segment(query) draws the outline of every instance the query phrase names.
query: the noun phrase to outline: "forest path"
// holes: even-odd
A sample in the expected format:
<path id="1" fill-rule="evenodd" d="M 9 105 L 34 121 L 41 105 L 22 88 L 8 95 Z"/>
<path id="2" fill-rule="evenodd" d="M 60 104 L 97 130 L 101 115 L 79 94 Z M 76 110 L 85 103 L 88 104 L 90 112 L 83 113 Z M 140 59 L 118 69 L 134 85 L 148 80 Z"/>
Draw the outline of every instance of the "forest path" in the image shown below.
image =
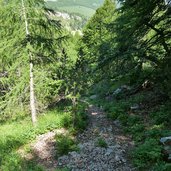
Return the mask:
<path id="1" fill-rule="evenodd" d="M 79 144 L 80 152 L 72 152 L 67 155 L 63 156 L 58 159 L 58 165 L 71 168 L 74 171 L 131 171 L 135 170 L 131 165 L 127 157 L 128 150 L 131 150 L 133 146 L 133 143 L 130 138 L 125 136 L 123 133 L 119 122 L 114 122 L 108 119 L 103 111 L 97 107 L 93 106 L 94 105 L 89 105 L 88 114 L 89 120 L 89 124 L 87 128 L 83 133 L 78 135 L 77 138 L 80 143 Z M 100 143 L 104 145 L 104 142 L 106 142 L 107 147 L 101 147 Z"/>
<path id="2" fill-rule="evenodd" d="M 119 122 L 110 120 L 107 118 L 105 113 L 99 108 L 89 104 L 88 112 L 89 122 L 87 129 L 76 137 L 79 143 L 78 145 L 80 150 L 78 152 L 74 151 L 75 152 L 70 152 L 66 155 L 59 157 L 58 160 L 55 160 L 55 143 L 54 139 L 56 131 L 45 134 L 38 137 L 36 143 L 32 147 L 33 150 L 37 157 L 37 162 L 42 165 L 46 167 L 50 171 L 55 171 L 56 168 L 69 168 L 73 171 L 133 171 L 135 170 L 130 163 L 128 159 L 128 152 L 133 148 L 133 143 L 131 139 L 123 134 L 122 129 Z M 57 133 L 65 134 L 66 130 L 57 130 Z M 106 148 L 101 146 L 106 145 Z"/>

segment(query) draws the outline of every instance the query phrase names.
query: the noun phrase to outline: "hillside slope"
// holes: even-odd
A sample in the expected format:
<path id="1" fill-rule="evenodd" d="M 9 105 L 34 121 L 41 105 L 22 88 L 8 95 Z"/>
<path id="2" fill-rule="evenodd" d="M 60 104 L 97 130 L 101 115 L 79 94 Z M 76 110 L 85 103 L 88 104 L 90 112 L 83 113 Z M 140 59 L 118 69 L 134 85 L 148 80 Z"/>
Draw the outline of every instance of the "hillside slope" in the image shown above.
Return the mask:
<path id="1" fill-rule="evenodd" d="M 47 2 L 47 6 L 55 10 L 61 11 L 65 11 L 69 13 L 75 13 L 83 15 L 88 18 L 92 16 L 94 14 L 96 9 L 103 4 L 104 0 L 92 0 L 94 1 L 88 0 L 64 0 L 66 1 L 60 0 L 55 0 L 57 1 L 53 0 L 54 1 L 50 0 L 45 1 Z"/>

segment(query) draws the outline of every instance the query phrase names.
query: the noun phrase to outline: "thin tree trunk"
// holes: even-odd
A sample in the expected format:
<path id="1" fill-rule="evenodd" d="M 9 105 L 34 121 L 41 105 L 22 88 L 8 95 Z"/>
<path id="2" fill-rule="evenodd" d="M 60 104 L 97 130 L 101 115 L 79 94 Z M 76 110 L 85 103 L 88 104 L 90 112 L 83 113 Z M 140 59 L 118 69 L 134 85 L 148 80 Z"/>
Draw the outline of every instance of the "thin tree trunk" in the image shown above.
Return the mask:
<path id="1" fill-rule="evenodd" d="M 34 90 L 34 82 L 33 69 L 34 65 L 33 67 L 33 61 L 31 52 L 29 52 L 30 66 L 30 105 L 32 120 L 33 124 L 36 124 L 37 121 L 36 116 L 35 99 Z M 25 8 L 24 1 L 25 0 L 21 0 L 22 2 L 23 13 L 25 22 L 26 36 L 29 37 L 30 33 L 29 34 L 28 22 Z"/>

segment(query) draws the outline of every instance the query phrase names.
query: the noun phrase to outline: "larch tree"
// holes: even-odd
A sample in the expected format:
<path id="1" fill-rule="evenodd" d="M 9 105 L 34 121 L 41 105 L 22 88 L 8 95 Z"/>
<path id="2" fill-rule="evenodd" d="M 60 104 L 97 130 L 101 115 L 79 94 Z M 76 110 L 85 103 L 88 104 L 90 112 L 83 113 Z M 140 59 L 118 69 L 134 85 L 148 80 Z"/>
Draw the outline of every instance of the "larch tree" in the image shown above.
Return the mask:
<path id="1" fill-rule="evenodd" d="M 31 110 L 32 122 L 35 124 L 37 120 L 36 117 L 36 112 L 35 101 L 34 86 L 33 71 L 33 59 L 31 51 L 28 51 L 28 53 L 30 64 L 30 106 Z M 25 6 L 24 1 L 25 0 L 21 0 L 22 5 L 23 15 L 25 23 L 26 37 L 29 37 L 30 35 L 29 29 L 29 25 L 27 15 Z M 30 43 L 29 41 L 28 43 Z"/>
<path id="2" fill-rule="evenodd" d="M 59 22 L 51 18 L 52 10 L 47 9 L 45 5 L 43 0 L 17 0 L 11 1 L 1 0 L 1 6 L 2 10 L 0 12 L 1 17 L 0 20 L 0 27 L 2 28 L 0 32 L 1 41 L 0 44 L 0 58 L 2 67 L 1 69 L 1 73 L 7 73 L 0 78 L 0 83 L 4 87 L 4 91 L 0 97 L 0 107 L 1 111 L 4 116 L 4 119 L 12 117 L 14 110 L 18 108 L 19 111 L 27 111 L 28 102 L 30 101 L 30 108 L 32 117 L 32 121 L 35 125 L 37 119 L 36 118 L 36 110 L 39 106 L 43 107 L 39 101 L 43 101 L 50 96 L 52 89 L 57 87 L 59 83 L 55 82 L 57 81 L 52 78 L 53 67 L 58 66 L 60 55 L 59 55 L 61 43 L 63 39 L 61 26 Z M 53 86 L 49 83 L 53 81 Z"/>

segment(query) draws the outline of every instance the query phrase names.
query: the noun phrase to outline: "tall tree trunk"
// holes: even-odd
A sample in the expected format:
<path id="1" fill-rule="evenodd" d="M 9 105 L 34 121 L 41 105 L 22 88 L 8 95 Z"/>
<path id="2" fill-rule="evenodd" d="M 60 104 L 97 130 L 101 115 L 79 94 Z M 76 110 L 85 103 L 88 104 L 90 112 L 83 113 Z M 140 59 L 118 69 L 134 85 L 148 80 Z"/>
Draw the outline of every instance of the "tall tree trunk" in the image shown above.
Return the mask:
<path id="1" fill-rule="evenodd" d="M 33 58 L 31 53 L 29 50 L 29 52 L 28 56 L 29 54 L 30 64 L 30 105 L 32 120 L 33 124 L 36 124 L 37 120 L 36 115 L 35 100 L 34 89 L 34 83 L 33 68 L 33 61 L 32 57 Z M 23 14 L 25 22 L 26 36 L 29 37 L 30 35 L 28 25 L 28 23 L 26 11 L 24 3 L 24 0 L 20 0 L 22 1 Z"/>

